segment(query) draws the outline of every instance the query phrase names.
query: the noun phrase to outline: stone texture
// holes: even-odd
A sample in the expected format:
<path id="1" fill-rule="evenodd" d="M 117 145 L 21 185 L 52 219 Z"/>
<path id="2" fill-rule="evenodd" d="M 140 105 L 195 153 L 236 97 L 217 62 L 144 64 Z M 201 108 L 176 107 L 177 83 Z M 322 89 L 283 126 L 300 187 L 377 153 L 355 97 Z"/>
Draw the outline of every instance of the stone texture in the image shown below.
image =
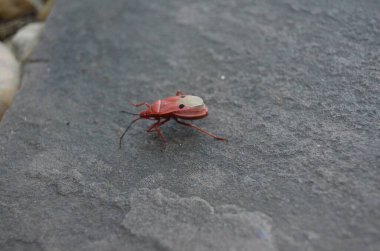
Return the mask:
<path id="1" fill-rule="evenodd" d="M 175 194 L 167 190 L 163 190 L 159 189 L 151 190 L 145 188 L 138 190 L 131 195 L 130 202 L 131 209 L 122 224 L 133 233 L 139 236 L 151 238 L 156 240 L 164 247 L 170 250 L 263 250 L 277 250 L 274 246 L 269 217 L 261 213 L 255 212 L 247 212 L 233 205 L 223 205 L 216 208 L 212 207 L 208 202 L 198 197 L 182 198 Z"/>
<path id="2" fill-rule="evenodd" d="M 315 2 L 298 0 L 270 1 L 222 0 L 198 1 L 158 0 L 154 1 L 89 1 L 57 1 L 43 38 L 26 69 L 21 90 L 0 125 L 0 250 L 178 250 L 181 246 L 198 250 L 243 250 L 250 247 L 254 250 L 380 250 L 380 118 L 379 51 L 380 31 L 378 26 L 380 5 L 378 1 Z M 131 118 L 117 112 L 129 108 L 128 101 L 152 101 L 175 93 L 177 89 L 203 97 L 210 110 L 210 116 L 196 124 L 230 140 L 228 145 L 214 141 L 189 129 L 170 122 L 163 130 L 170 143 L 164 152 L 160 151 L 161 143 L 155 135 L 144 133 L 149 122 L 140 122 L 127 134 L 120 151 L 117 140 Z"/>

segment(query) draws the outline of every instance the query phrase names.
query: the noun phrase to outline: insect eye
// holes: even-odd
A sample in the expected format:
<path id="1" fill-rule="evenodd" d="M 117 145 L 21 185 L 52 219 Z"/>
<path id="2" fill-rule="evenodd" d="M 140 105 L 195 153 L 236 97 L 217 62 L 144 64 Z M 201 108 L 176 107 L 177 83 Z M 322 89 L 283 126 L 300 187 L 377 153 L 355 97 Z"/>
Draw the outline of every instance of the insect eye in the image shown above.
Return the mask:
<path id="1" fill-rule="evenodd" d="M 185 107 L 185 105 L 184 104 L 180 104 L 179 107 L 181 109 Z"/>
<path id="2" fill-rule="evenodd" d="M 181 96 L 179 97 L 181 98 L 185 98 L 185 96 L 183 95 Z"/>

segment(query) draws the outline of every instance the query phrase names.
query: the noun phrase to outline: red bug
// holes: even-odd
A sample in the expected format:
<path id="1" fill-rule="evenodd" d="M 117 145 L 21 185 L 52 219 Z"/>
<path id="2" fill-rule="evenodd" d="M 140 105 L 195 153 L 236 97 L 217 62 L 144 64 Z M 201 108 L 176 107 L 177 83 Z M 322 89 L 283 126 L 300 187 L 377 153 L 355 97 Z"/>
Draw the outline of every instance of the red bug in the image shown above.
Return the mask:
<path id="1" fill-rule="evenodd" d="M 192 124 L 178 120 L 178 119 L 193 120 L 202 119 L 208 115 L 208 109 L 200 97 L 185 94 L 177 90 L 176 96 L 169 97 L 158 100 L 152 104 L 144 102 L 136 104 L 131 104 L 137 108 L 144 105 L 148 108 L 138 114 L 122 111 L 122 112 L 133 115 L 138 115 L 139 117 L 131 122 L 120 138 L 120 142 L 119 146 L 121 147 L 122 140 L 128 130 L 132 125 L 132 124 L 141 119 L 155 120 L 156 122 L 151 125 L 147 130 L 147 132 L 156 132 L 162 141 L 166 144 L 167 141 L 161 132 L 160 127 L 171 119 L 174 119 L 178 123 L 185 126 L 193 128 L 217 140 L 226 141 L 226 139 L 216 136 Z"/>

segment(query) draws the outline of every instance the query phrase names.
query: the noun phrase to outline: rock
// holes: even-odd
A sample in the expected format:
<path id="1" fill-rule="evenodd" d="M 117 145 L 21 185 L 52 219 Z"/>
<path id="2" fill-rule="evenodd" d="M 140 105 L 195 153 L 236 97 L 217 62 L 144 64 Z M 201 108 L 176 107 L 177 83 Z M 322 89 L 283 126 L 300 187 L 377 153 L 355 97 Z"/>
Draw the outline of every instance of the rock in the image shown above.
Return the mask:
<path id="1" fill-rule="evenodd" d="M 123 225 L 134 234 L 142 238 L 154 238 L 160 246 L 165 247 L 170 250 L 186 250 L 190 251 L 197 250 L 214 250 L 227 251 L 231 250 L 250 251 L 254 250 L 271 251 L 277 250 L 271 231 L 272 227 L 271 218 L 261 212 L 250 212 L 232 205 L 222 205 L 216 208 L 212 206 L 206 201 L 198 197 L 183 198 L 165 189 L 155 189 L 151 190 L 143 188 L 136 191 L 131 195 L 130 201 L 131 209 L 124 220 Z"/>
<path id="2" fill-rule="evenodd" d="M 31 0 L 27 1 L 19 0 L 15 1 L 9 0 L 0 0 L 0 40 L 4 40 L 7 39 L 17 32 L 20 28 L 32 22 L 45 21 L 51 10 L 53 5 L 53 0 L 39 1 L 41 0 Z"/>
<path id="3" fill-rule="evenodd" d="M 37 20 L 42 21 L 46 20 L 46 19 L 50 13 L 51 10 L 53 6 L 54 2 L 53 0 L 48 0 L 44 1 L 38 0 L 30 0 L 31 3 L 33 3 L 37 10 Z"/>
<path id="4" fill-rule="evenodd" d="M 31 16 L 25 16 L 27 17 L 23 17 L 16 19 L 0 23 L 0 40 L 4 40 L 7 39 L 17 32 L 19 29 L 27 24 L 35 21 L 36 19 L 35 17 Z"/>
<path id="5" fill-rule="evenodd" d="M 40 35 L 43 29 L 44 25 L 43 23 L 30 23 L 21 29 L 15 34 L 11 40 L 12 46 L 15 53 L 16 57 L 19 61 L 25 61 L 30 55 L 37 44 L 39 40 Z"/>
<path id="6" fill-rule="evenodd" d="M 0 41 L 0 120 L 6 110 L 11 104 L 14 97 L 19 87 L 20 83 L 20 68 L 19 64 L 10 50 L 4 45 Z"/>
<path id="7" fill-rule="evenodd" d="M 27 0 L 0 0 L 0 21 L 9 20 L 15 19 L 35 13 L 35 7 Z"/>
<path id="8" fill-rule="evenodd" d="M 247 249 L 292 251 L 305 250 L 373 250 L 379 250 L 380 222 L 380 151 L 379 122 L 380 100 L 379 1 L 319 1 L 289 0 L 283 1 L 205 0 L 113 0 L 56 1 L 55 10 L 49 18 L 40 42 L 24 69 L 22 88 L 0 123 L 0 250 L 141 250 L 164 251 L 195 247 L 194 251 L 227 247 L 231 250 Z M 119 110 L 140 111 L 130 106 L 128 102 L 151 102 L 174 93 L 179 90 L 202 97 L 209 109 L 209 116 L 193 123 L 229 139 L 228 145 L 212 140 L 188 128 L 169 122 L 161 130 L 169 142 L 165 151 L 161 151 L 162 144 L 156 135 L 144 132 L 152 121 L 139 121 L 127 134 L 120 150 L 118 144 L 119 136 L 133 118 L 120 114 Z"/>
<path id="9" fill-rule="evenodd" d="M 42 8 L 45 4 L 45 0 L 29 0 L 27 1 L 37 9 Z"/>

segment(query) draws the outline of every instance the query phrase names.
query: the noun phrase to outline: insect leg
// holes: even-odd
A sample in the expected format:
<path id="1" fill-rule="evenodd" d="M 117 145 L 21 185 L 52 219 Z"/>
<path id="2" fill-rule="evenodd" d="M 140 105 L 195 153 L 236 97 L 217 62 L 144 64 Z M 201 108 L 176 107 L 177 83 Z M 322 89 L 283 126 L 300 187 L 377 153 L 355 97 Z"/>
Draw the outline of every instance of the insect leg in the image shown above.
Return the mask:
<path id="1" fill-rule="evenodd" d="M 163 141 L 166 145 L 167 141 L 161 132 L 160 128 L 158 128 L 170 120 L 170 118 L 165 118 L 164 120 L 160 122 L 161 121 L 159 121 L 155 123 L 146 131 L 151 132 L 154 130 L 155 130 L 162 141 Z"/>
<path id="2" fill-rule="evenodd" d="M 136 122 L 138 120 L 143 118 L 140 117 L 136 119 L 131 122 L 125 130 L 120 138 L 119 144 L 119 148 L 121 148 L 121 146 L 122 140 L 126 133 L 132 125 L 132 124 Z"/>
<path id="3" fill-rule="evenodd" d="M 167 144 L 167 140 L 166 139 L 161 132 L 160 128 L 159 127 L 158 125 L 156 128 L 157 133 L 160 138 L 164 143 L 166 145 Z"/>
<path id="4" fill-rule="evenodd" d="M 174 118 L 176 122 L 185 126 L 193 128 L 217 140 L 226 141 L 227 141 L 226 139 L 216 136 L 196 126 L 192 124 L 183 122 L 178 120 L 177 118 Z"/>
<path id="5" fill-rule="evenodd" d="M 154 129 L 155 131 L 155 127 L 160 123 L 160 119 L 157 120 L 157 121 L 150 126 L 147 130 L 147 132 L 153 132 Z"/>
<path id="6" fill-rule="evenodd" d="M 140 107 L 140 106 L 144 105 L 148 108 L 152 107 L 149 105 L 151 104 L 149 104 L 145 102 L 137 103 L 137 104 L 130 102 L 129 101 L 130 104 L 136 107 Z"/>

